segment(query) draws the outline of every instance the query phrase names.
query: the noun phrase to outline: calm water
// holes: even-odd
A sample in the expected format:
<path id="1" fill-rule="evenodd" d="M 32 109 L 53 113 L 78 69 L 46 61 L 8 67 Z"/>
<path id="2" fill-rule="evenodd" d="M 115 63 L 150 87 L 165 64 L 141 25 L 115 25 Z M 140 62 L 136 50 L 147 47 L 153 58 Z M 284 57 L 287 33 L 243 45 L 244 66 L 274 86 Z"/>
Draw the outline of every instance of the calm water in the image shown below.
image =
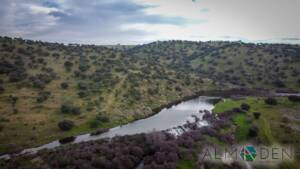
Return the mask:
<path id="1" fill-rule="evenodd" d="M 95 140 L 103 138 L 110 138 L 116 136 L 128 135 L 141 133 L 145 133 L 155 131 L 160 131 L 169 129 L 168 131 L 175 134 L 181 134 L 176 127 L 183 125 L 186 121 L 190 121 L 190 122 L 194 121 L 193 115 L 198 117 L 202 120 L 203 113 L 199 113 L 199 110 L 207 110 L 211 111 L 214 107 L 212 103 L 208 101 L 216 97 L 208 97 L 202 96 L 195 99 L 192 99 L 173 106 L 170 108 L 161 110 L 160 112 L 148 118 L 140 120 L 135 121 L 131 123 L 113 128 L 109 130 L 109 131 L 97 136 L 90 136 L 90 134 L 78 135 L 73 143 L 77 143 L 91 140 Z M 50 149 L 57 147 L 61 145 L 58 140 L 38 147 L 26 149 L 19 154 L 30 153 L 35 153 L 40 150 L 46 148 Z M 198 125 L 202 126 L 208 124 L 204 121 L 200 121 Z M 9 158 L 9 155 L 5 155 L 0 157 L 1 158 Z"/>

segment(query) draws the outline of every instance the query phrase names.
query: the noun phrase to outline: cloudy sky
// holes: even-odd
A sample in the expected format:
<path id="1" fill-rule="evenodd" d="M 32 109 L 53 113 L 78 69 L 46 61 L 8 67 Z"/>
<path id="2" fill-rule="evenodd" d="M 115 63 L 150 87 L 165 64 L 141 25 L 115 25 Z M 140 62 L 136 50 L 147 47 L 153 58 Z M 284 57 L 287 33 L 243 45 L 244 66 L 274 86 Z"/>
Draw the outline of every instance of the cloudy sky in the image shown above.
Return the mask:
<path id="1" fill-rule="evenodd" d="M 139 44 L 159 40 L 170 40 L 175 39 L 200 41 L 215 40 L 241 40 L 247 42 L 295 43 L 300 44 L 300 0 L 90 0 L 86 1 L 80 0 L 0 0 L 0 35 L 47 41 L 69 43 L 102 44 Z"/>

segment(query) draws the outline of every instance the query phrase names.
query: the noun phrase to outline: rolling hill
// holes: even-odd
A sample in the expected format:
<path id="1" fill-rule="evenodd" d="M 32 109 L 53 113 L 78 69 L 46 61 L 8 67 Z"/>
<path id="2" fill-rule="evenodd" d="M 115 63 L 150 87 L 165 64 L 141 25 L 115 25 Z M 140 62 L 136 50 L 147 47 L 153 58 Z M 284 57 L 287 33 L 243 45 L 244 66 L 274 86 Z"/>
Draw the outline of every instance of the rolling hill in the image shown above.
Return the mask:
<path id="1" fill-rule="evenodd" d="M 244 88 L 266 90 L 287 90 L 300 91 L 300 46 L 284 44 L 251 44 L 239 42 L 207 42 L 173 41 L 154 42 L 149 44 L 123 47 L 88 45 L 50 43 L 38 41 L 25 40 L 17 38 L 0 37 L 0 153 L 8 152 L 45 143 L 59 138 L 95 130 L 99 128 L 107 128 L 145 117 L 152 114 L 152 109 L 175 100 L 191 95 L 199 91 L 236 88 Z M 71 120 L 74 126 L 71 130 L 64 131 L 57 124 L 65 120 Z"/>

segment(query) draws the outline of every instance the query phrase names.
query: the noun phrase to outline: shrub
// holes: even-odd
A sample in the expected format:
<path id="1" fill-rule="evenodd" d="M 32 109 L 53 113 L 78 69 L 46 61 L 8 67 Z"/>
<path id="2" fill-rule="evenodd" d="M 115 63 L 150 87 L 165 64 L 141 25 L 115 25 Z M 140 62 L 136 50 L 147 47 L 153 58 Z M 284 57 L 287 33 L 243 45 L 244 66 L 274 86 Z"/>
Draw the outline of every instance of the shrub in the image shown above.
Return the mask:
<path id="1" fill-rule="evenodd" d="M 282 88 L 286 86 L 283 81 L 277 80 L 273 82 L 273 85 L 277 87 Z"/>
<path id="2" fill-rule="evenodd" d="M 9 74 L 9 81 L 12 82 L 18 82 L 23 80 L 27 77 L 27 73 L 26 75 L 25 70 L 17 70 L 19 71 L 14 71 L 10 73 Z"/>
<path id="3" fill-rule="evenodd" d="M 231 110 L 235 113 L 245 113 L 245 111 L 238 107 L 234 108 Z"/>
<path id="4" fill-rule="evenodd" d="M 74 126 L 74 122 L 69 120 L 64 120 L 58 123 L 58 127 L 63 131 L 67 131 L 72 129 Z"/>
<path id="5" fill-rule="evenodd" d="M 70 104 L 64 103 L 66 104 L 62 104 L 60 109 L 62 113 L 68 114 L 72 114 L 76 115 L 80 114 L 80 108 L 78 107 L 76 107 Z"/>
<path id="6" fill-rule="evenodd" d="M 62 83 L 61 84 L 61 88 L 63 89 L 67 89 L 69 87 L 68 83 L 64 82 Z"/>
<path id="7" fill-rule="evenodd" d="M 39 103 L 41 103 L 47 100 L 51 94 L 50 92 L 46 91 L 41 91 L 43 92 L 39 92 L 38 95 L 37 100 L 35 100 Z"/>
<path id="8" fill-rule="evenodd" d="M 4 127 L 1 123 L 0 126 L 0 133 L 3 129 Z"/>
<path id="9" fill-rule="evenodd" d="M 90 128 L 96 128 L 102 123 L 98 120 L 96 119 L 92 119 L 94 120 L 91 120 L 89 124 Z"/>
<path id="10" fill-rule="evenodd" d="M 253 126 L 249 128 L 248 136 L 251 138 L 256 137 L 258 135 L 259 129 L 255 126 Z"/>
<path id="11" fill-rule="evenodd" d="M 90 67 L 88 64 L 80 64 L 79 66 L 79 70 L 83 72 L 88 70 Z"/>
<path id="12" fill-rule="evenodd" d="M 78 91 L 78 96 L 81 98 L 87 97 L 88 96 L 88 92 L 86 91 L 80 91 L 79 93 Z"/>
<path id="13" fill-rule="evenodd" d="M 178 86 L 176 86 L 175 89 L 177 91 L 182 91 L 182 89 Z"/>
<path id="14" fill-rule="evenodd" d="M 241 106 L 240 106 L 242 110 L 248 111 L 250 109 L 250 105 L 246 104 L 247 103 L 242 103 Z"/>
<path id="15" fill-rule="evenodd" d="M 17 104 L 18 98 L 17 96 L 10 95 L 9 98 L 10 103 L 11 101 L 12 106 L 15 106 L 16 102 Z"/>
<path id="16" fill-rule="evenodd" d="M 287 116 L 283 116 L 281 120 L 283 123 L 289 123 L 290 121 L 288 117 Z"/>
<path id="17" fill-rule="evenodd" d="M 81 90 L 87 90 L 88 88 L 88 84 L 83 82 L 79 82 L 78 85 L 78 89 Z"/>
<path id="18" fill-rule="evenodd" d="M 102 113 L 99 113 L 96 117 L 96 119 L 100 121 L 106 123 L 104 122 L 109 122 L 110 121 L 108 117 Z"/>
<path id="19" fill-rule="evenodd" d="M 91 136 L 94 136 L 99 135 L 108 131 L 110 130 L 105 128 L 99 128 L 101 129 L 97 129 L 96 131 L 90 133 Z M 93 128 L 93 127 L 92 126 L 92 128 Z"/>
<path id="20" fill-rule="evenodd" d="M 300 96 L 292 95 L 290 96 L 288 96 L 288 100 L 294 102 L 300 102 Z"/>
<path id="21" fill-rule="evenodd" d="M 73 63 L 69 61 L 66 61 L 64 64 L 64 65 L 66 69 L 70 69 L 73 65 Z"/>
<path id="22" fill-rule="evenodd" d="M 77 138 L 74 136 L 69 136 L 71 137 L 66 137 L 59 140 L 59 143 L 64 144 L 72 142 Z"/>
<path id="23" fill-rule="evenodd" d="M 1 84 L 0 86 L 0 94 L 4 92 L 5 90 L 3 86 Z"/>
<path id="24" fill-rule="evenodd" d="M 53 72 L 50 72 L 46 73 L 38 74 L 29 78 L 30 82 L 31 81 L 34 88 L 38 88 L 42 89 L 46 86 L 45 85 L 49 83 L 56 78 L 56 74 Z"/>
<path id="25" fill-rule="evenodd" d="M 277 105 L 278 103 L 276 99 L 271 97 L 270 97 L 266 99 L 265 100 L 264 102 L 269 105 Z"/>
<path id="26" fill-rule="evenodd" d="M 255 119 L 259 119 L 259 118 L 261 114 L 260 112 L 253 112 L 253 114 L 255 118 Z"/>

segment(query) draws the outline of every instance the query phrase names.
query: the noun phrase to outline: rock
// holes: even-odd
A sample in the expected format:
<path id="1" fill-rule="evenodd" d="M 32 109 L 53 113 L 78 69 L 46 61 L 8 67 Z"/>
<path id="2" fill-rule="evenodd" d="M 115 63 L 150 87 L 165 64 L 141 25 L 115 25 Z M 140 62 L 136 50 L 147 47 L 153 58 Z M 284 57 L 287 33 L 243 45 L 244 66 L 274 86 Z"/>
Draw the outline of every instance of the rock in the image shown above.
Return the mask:
<path id="1" fill-rule="evenodd" d="M 69 143 L 74 141 L 76 138 L 75 136 L 69 136 L 71 137 L 67 137 L 59 140 L 60 143 L 63 144 Z"/>
<path id="2" fill-rule="evenodd" d="M 99 129 L 89 134 L 92 136 L 94 136 L 102 134 L 108 131 L 110 129 Z"/>

